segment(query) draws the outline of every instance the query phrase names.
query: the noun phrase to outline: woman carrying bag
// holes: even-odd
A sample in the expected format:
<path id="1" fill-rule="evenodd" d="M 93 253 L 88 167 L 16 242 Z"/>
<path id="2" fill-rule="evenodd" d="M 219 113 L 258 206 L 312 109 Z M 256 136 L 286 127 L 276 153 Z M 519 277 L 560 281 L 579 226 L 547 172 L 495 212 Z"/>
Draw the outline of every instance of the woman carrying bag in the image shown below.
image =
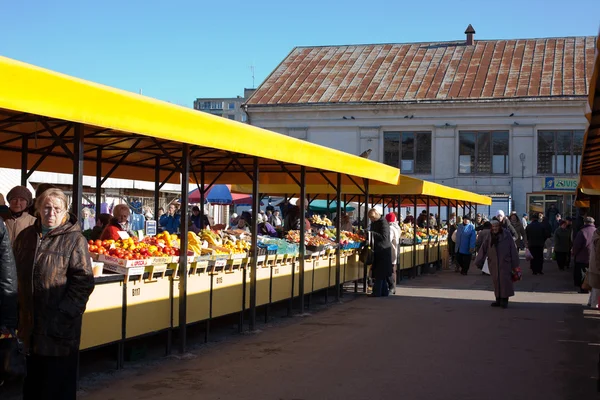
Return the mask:
<path id="1" fill-rule="evenodd" d="M 374 282 L 372 297 L 385 297 L 389 295 L 388 279 L 392 276 L 393 269 L 392 266 L 392 247 L 390 239 L 390 230 L 389 223 L 381 216 L 377 210 L 371 209 L 368 214 L 371 224 L 370 234 L 373 242 L 373 258 L 372 275 Z"/>

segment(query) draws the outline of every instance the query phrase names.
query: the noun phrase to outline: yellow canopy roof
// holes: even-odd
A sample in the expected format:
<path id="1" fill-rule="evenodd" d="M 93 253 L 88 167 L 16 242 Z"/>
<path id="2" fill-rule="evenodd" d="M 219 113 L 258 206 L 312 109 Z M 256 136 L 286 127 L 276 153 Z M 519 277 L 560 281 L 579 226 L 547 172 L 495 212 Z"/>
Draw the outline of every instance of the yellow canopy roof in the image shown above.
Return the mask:
<path id="1" fill-rule="evenodd" d="M 380 183 L 369 184 L 369 193 L 372 197 L 391 199 L 396 196 L 417 196 L 418 200 L 422 201 L 428 197 L 456 201 L 460 203 L 470 202 L 474 204 L 483 205 L 491 205 L 492 201 L 490 197 L 478 194 L 407 176 L 402 175 L 400 185 L 388 185 Z M 267 184 L 260 187 L 262 193 L 274 195 L 279 194 L 297 194 L 299 190 L 298 185 L 290 184 L 275 185 Z M 327 184 L 325 185 L 307 185 L 307 194 L 317 195 L 321 198 L 326 195 L 335 196 L 337 192 L 333 186 Z M 363 195 L 360 189 L 354 185 L 342 185 L 342 193 L 352 195 Z M 249 185 L 232 185 L 231 192 L 242 193 L 252 193 L 252 187 Z M 410 202 L 411 199 L 406 199 Z"/>
<path id="2" fill-rule="evenodd" d="M 300 165 L 315 169 L 337 172 L 363 178 L 375 177 L 382 182 L 397 185 L 400 173 L 397 168 L 252 126 L 132 93 L 86 81 L 6 58 L 0 56 L 0 167 L 21 168 L 22 139 L 26 136 L 28 144 L 28 168 L 32 168 L 43 157 L 39 170 L 71 173 L 75 123 L 83 124 L 85 158 L 84 175 L 94 175 L 98 149 L 102 148 L 103 175 L 116 163 L 121 161 L 121 166 L 114 171 L 112 177 L 130 179 L 153 180 L 154 176 L 147 169 L 154 169 L 158 158 L 162 180 L 177 171 L 181 156 L 181 142 L 192 145 L 192 167 L 198 174 L 203 163 L 207 176 L 215 176 L 224 169 L 237 174 L 236 179 L 248 179 L 244 169 L 251 169 L 254 157 L 260 157 L 261 172 L 282 173 L 283 166 Z"/>

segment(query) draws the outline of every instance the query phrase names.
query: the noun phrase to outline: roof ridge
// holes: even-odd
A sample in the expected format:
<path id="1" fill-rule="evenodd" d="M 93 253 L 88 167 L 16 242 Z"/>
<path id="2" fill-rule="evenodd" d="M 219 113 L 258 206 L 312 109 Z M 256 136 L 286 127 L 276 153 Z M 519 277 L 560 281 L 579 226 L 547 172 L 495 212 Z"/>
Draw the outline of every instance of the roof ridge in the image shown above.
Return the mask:
<path id="1" fill-rule="evenodd" d="M 459 44 L 465 44 L 466 43 L 464 39 L 458 39 L 454 40 L 427 41 L 405 42 L 390 42 L 368 43 L 342 44 L 314 45 L 295 46 L 292 50 L 297 49 L 324 47 L 339 47 L 362 46 L 394 45 L 404 45 L 427 44 L 450 44 L 454 43 Z M 481 42 L 492 42 L 516 40 L 537 40 L 560 39 L 583 38 L 597 38 L 593 35 L 572 35 L 570 36 L 558 36 L 542 37 L 520 38 L 485 39 L 475 39 L 475 44 Z"/>

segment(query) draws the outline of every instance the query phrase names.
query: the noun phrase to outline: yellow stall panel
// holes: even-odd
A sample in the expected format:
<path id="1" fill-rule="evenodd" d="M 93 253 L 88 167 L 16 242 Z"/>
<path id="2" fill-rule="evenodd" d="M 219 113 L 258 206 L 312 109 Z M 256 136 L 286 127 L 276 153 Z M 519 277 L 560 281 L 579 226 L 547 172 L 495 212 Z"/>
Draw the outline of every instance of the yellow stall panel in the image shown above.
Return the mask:
<path id="1" fill-rule="evenodd" d="M 278 264 L 274 266 L 273 272 L 272 295 L 272 302 L 276 302 L 288 299 L 291 297 L 292 283 L 292 263 L 286 263 L 284 264 Z"/>
<path id="2" fill-rule="evenodd" d="M 256 300 L 256 305 L 261 306 L 269 303 L 269 291 L 271 271 L 271 267 L 260 267 L 260 265 L 257 269 L 257 277 Z M 246 297 L 246 308 L 250 308 L 250 292 L 251 282 L 250 267 L 247 270 Z"/>
<path id="3" fill-rule="evenodd" d="M 167 277 L 151 281 L 142 281 L 144 280 L 130 281 L 127 285 L 127 307 L 126 330 L 126 338 L 130 338 L 170 328 L 171 312 L 171 303 L 170 299 L 171 287 L 171 279 Z"/>
<path id="4" fill-rule="evenodd" d="M 344 282 L 351 282 L 362 278 L 363 276 L 364 266 L 362 262 L 360 262 L 358 252 L 353 252 L 348 256 L 346 268 L 345 269 Z"/>
<path id="5" fill-rule="evenodd" d="M 340 256 L 340 283 L 344 283 L 344 276 L 348 258 L 346 254 L 343 251 Z M 330 274 L 330 278 L 331 286 L 334 286 L 336 281 L 336 258 L 333 258 L 331 262 Z"/>
<path id="6" fill-rule="evenodd" d="M 201 273 L 188 276 L 187 285 L 187 323 L 193 323 L 209 319 L 210 299 L 210 283 L 211 275 L 207 273 Z M 179 283 L 179 278 L 174 281 L 173 292 L 174 297 L 173 302 L 173 324 L 175 327 L 179 325 L 179 298 L 180 294 Z"/>
<path id="7" fill-rule="evenodd" d="M 86 311 L 83 316 L 82 333 L 80 347 L 81 350 L 103 345 L 121 340 L 122 332 L 123 300 L 123 282 L 113 282 L 109 283 L 97 284 L 87 303 Z"/>
<path id="8" fill-rule="evenodd" d="M 213 303 L 212 317 L 214 318 L 239 312 L 242 310 L 243 296 L 242 284 L 243 274 L 243 270 L 238 269 L 231 272 L 221 273 L 215 274 L 213 277 Z"/>
<path id="9" fill-rule="evenodd" d="M 309 259 L 305 259 L 304 269 L 305 273 L 304 290 L 305 293 L 311 293 L 313 290 L 313 277 L 315 265 L 319 261 L 313 258 L 307 258 Z"/>
<path id="10" fill-rule="evenodd" d="M 327 258 L 321 258 L 315 266 L 314 275 L 314 291 L 316 291 L 327 288 L 329 287 L 330 277 L 330 260 L 327 256 Z M 333 264 L 335 264 L 335 257 L 333 260 Z"/>

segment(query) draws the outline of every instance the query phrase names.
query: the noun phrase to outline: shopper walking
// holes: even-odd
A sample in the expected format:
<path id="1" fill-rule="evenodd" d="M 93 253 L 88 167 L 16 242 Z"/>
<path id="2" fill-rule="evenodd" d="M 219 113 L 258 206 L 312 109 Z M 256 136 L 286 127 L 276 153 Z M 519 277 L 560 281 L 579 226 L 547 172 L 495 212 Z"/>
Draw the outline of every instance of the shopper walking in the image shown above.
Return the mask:
<path id="1" fill-rule="evenodd" d="M 527 238 L 526 231 L 521 222 L 516 212 L 511 214 L 509 218 L 509 222 L 512 226 L 516 232 L 518 237 L 517 242 L 519 249 L 525 249 L 527 246 Z"/>
<path id="2" fill-rule="evenodd" d="M 462 219 L 462 224 L 457 227 L 456 234 L 456 260 L 461 269 L 461 275 L 467 275 L 470 267 L 472 256 L 475 250 L 476 240 L 476 234 L 475 227 L 470 222 L 470 217 L 466 214 Z"/>
<path id="3" fill-rule="evenodd" d="M 480 253 L 479 252 L 482 246 L 488 238 L 491 232 L 492 223 L 486 220 L 482 225 L 481 230 L 477 233 L 476 246 L 476 253 Z M 482 274 L 486 275 L 490 275 L 489 264 L 486 269 L 485 260 L 482 269 Z"/>
<path id="4" fill-rule="evenodd" d="M 592 239 L 592 247 L 590 255 L 589 267 L 588 272 L 588 282 L 592 289 L 590 294 L 590 298 L 588 303 L 594 308 L 598 308 L 598 298 L 600 295 L 600 228 L 594 232 Z"/>
<path id="5" fill-rule="evenodd" d="M 450 261 L 453 265 L 455 262 L 455 254 L 456 244 L 454 240 L 455 238 L 454 233 L 457 228 L 457 223 L 462 223 L 462 219 L 459 220 L 454 218 L 454 214 L 452 214 L 448 224 L 448 249 L 449 253 Z M 455 272 L 459 272 L 459 268 L 457 265 L 455 268 Z"/>
<path id="6" fill-rule="evenodd" d="M 389 295 L 388 278 L 392 277 L 392 248 L 390 240 L 390 229 L 389 224 L 379 213 L 376 209 L 371 209 L 368 213 L 368 218 L 371 220 L 370 233 L 373 243 L 373 250 L 374 256 L 372 268 L 372 276 L 374 283 L 372 297 L 385 297 Z"/>
<path id="7" fill-rule="evenodd" d="M 587 293 L 587 291 L 581 288 L 585 274 L 589 266 L 590 256 L 593 247 L 592 242 L 593 236 L 596 230 L 594 225 L 595 221 L 594 218 L 587 216 L 584 220 L 584 227 L 579 232 L 574 240 L 572 252 L 575 264 L 574 271 L 574 285 L 578 288 L 578 292 L 583 293 Z"/>
<path id="8" fill-rule="evenodd" d="M 531 254 L 532 258 L 530 262 L 530 267 L 534 275 L 543 274 L 543 270 L 544 256 L 543 252 L 545 243 L 550 234 L 549 232 L 542 224 L 539 220 L 539 214 L 534 213 L 531 217 L 531 222 L 526 229 L 526 233 L 528 241 L 528 249 Z"/>
<path id="9" fill-rule="evenodd" d="M 36 200 L 36 209 L 40 217 L 36 224 L 25 229 L 19 236 L 14 245 L 15 258 L 17 263 L 19 312 L 18 335 L 23 342 L 27 358 L 27 376 L 24 383 L 24 400 L 67 400 L 76 398 L 76 380 L 82 318 L 88 299 L 94 288 L 94 282 L 88 246 L 75 215 L 68 213 L 67 197 L 60 189 L 48 189 Z"/>
<path id="10" fill-rule="evenodd" d="M 526 228 L 528 224 L 528 215 L 525 213 L 524 213 L 521 220 L 522 224 L 524 229 L 527 229 Z"/>
<path id="11" fill-rule="evenodd" d="M 546 213 L 546 217 L 550 226 L 551 232 L 552 234 L 558 227 L 558 223 L 556 218 L 560 213 L 560 212 L 554 203 L 551 203 Z"/>
<path id="12" fill-rule="evenodd" d="M 481 269 L 487 257 L 490 272 L 493 282 L 496 301 L 490 305 L 497 307 L 507 308 L 510 297 L 514 296 L 514 291 L 512 278 L 513 270 L 519 267 L 519 258 L 516 246 L 512 236 L 502 225 L 499 221 L 491 221 L 492 226 L 490 233 L 482 244 L 474 264 Z"/>
<path id="13" fill-rule="evenodd" d="M 572 245 L 571 233 L 567 227 L 567 220 L 561 220 L 559 224 L 559 228 L 555 231 L 554 236 L 554 249 L 556 260 L 559 270 L 564 271 L 570 262 L 570 257 Z"/>
<path id="14" fill-rule="evenodd" d="M 33 225 L 37 221 L 35 217 L 29 214 L 28 210 L 32 201 L 32 194 L 25 186 L 16 186 L 7 193 L 7 199 L 9 203 L 10 216 L 5 221 L 6 227 L 12 244 L 14 243 L 18 235 L 26 228 Z"/>
<path id="15" fill-rule="evenodd" d="M 519 238 L 519 235 L 515 229 L 506 216 L 503 210 L 498 210 L 495 219 L 499 221 L 501 224 L 504 230 L 508 230 L 511 235 L 516 242 Z"/>
<path id="16" fill-rule="evenodd" d="M 388 278 L 388 288 L 391 293 L 394 294 L 396 293 L 396 279 L 398 267 L 398 256 L 400 241 L 401 231 L 395 213 L 390 213 L 385 216 L 386 221 L 389 223 L 390 229 L 390 240 L 392 248 L 391 249 L 392 274 L 390 278 Z"/>

